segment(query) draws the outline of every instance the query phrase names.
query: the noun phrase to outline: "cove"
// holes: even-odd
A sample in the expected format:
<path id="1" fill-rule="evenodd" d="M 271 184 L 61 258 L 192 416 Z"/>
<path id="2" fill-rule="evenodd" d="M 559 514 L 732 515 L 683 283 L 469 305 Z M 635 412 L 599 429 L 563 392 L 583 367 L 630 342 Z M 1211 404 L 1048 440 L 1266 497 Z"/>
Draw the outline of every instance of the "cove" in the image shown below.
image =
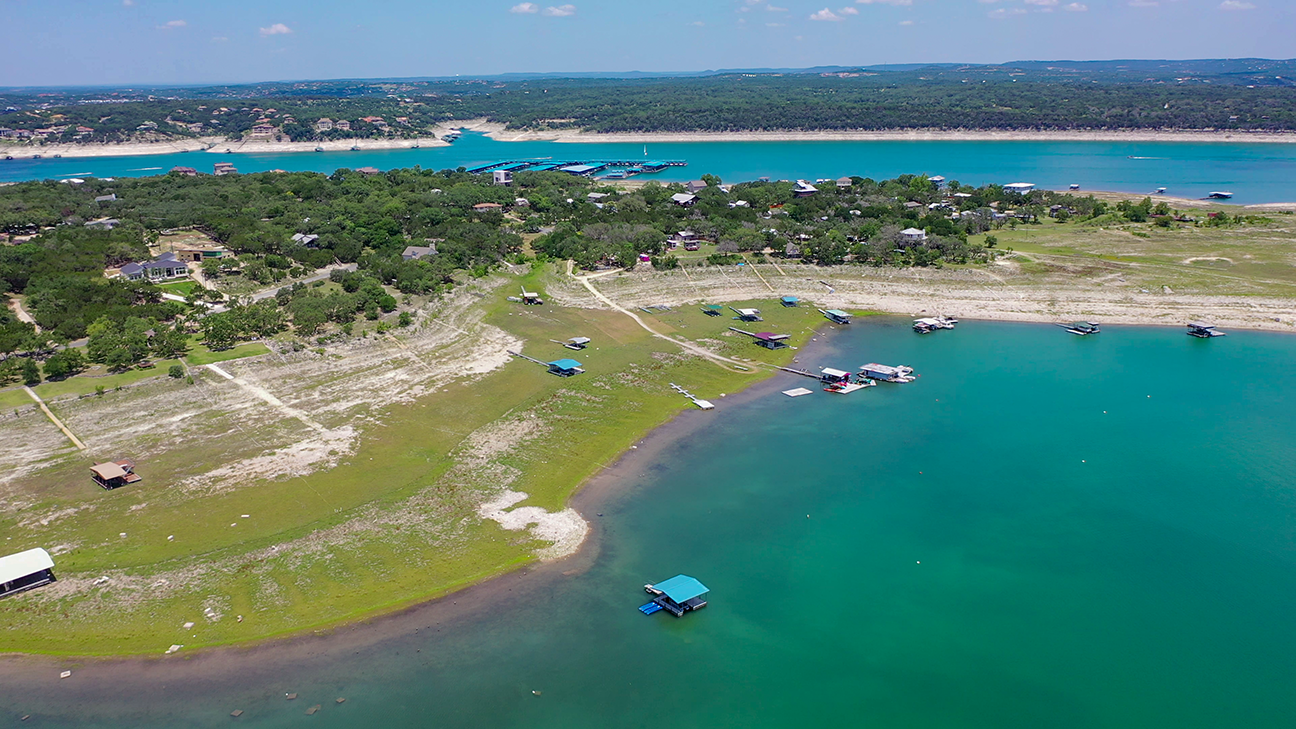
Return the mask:
<path id="1" fill-rule="evenodd" d="M 868 362 L 908 364 L 923 376 L 915 383 L 788 399 L 777 392 L 809 381 L 784 374 L 710 413 L 689 411 L 622 467 L 610 492 L 585 508 L 599 535 L 594 552 L 483 599 L 460 595 L 471 608 L 353 651 L 315 652 L 267 669 L 256 654 L 228 653 L 228 661 L 246 661 L 247 674 L 199 684 L 172 683 L 159 663 L 148 691 L 42 678 L 32 687 L 0 684 L 0 705 L 10 717 L 32 714 L 42 726 L 218 726 L 241 708 L 239 722 L 258 727 L 296 726 L 313 704 L 319 726 L 554 727 L 582 726 L 1173 727 L 1287 727 L 1296 705 L 1290 682 L 1296 671 L 1296 456 L 1296 387 L 1289 378 L 1296 337 L 1236 330 L 1220 340 L 1196 340 L 1176 328 L 1104 327 L 1103 334 L 1076 338 L 1053 326 L 966 321 L 956 329 L 918 337 L 899 319 L 878 317 L 822 337 L 800 354 L 801 366 L 851 369 Z M 639 614 L 643 585 L 683 571 L 711 587 L 710 606 L 680 619 Z"/>
<path id="2" fill-rule="evenodd" d="M 1296 201 L 1296 144 L 1264 143 L 967 141 L 800 141 L 629 143 L 500 142 L 478 133 L 468 133 L 449 147 L 343 152 L 256 154 L 215 154 L 200 152 L 119 157 L 0 160 L 0 182 L 77 177 L 119 177 L 163 174 L 174 166 L 188 166 L 209 174 L 216 162 L 232 162 L 241 173 L 275 170 L 331 172 L 344 167 L 451 169 L 504 160 L 541 159 L 640 159 L 646 149 L 650 159 L 682 159 L 689 165 L 638 178 L 678 183 L 712 173 L 731 183 L 760 179 L 834 178 L 848 174 L 885 180 L 904 173 L 940 175 L 972 185 L 1026 181 L 1048 189 L 1066 190 L 1071 183 L 1086 189 L 1145 194 L 1166 186 L 1168 195 L 1199 199 L 1216 190 L 1233 191 L 1235 203 L 1248 204 Z"/>

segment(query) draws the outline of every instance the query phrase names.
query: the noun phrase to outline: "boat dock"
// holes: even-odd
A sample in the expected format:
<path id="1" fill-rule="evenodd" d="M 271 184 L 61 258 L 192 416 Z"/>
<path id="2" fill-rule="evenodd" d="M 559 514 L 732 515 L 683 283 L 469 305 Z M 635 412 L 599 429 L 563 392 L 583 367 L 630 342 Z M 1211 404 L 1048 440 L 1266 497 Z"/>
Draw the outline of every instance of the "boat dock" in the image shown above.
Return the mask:
<path id="1" fill-rule="evenodd" d="M 927 317 L 914 320 L 913 330 L 920 334 L 926 334 L 939 329 L 953 329 L 958 322 L 957 319 L 941 316 L 935 317 Z"/>
<path id="2" fill-rule="evenodd" d="M 784 334 L 777 334 L 769 332 L 760 332 L 754 333 L 734 327 L 729 327 L 730 330 L 751 337 L 757 345 L 770 349 L 777 349 L 786 348 L 789 346 L 786 341 L 792 335 Z"/>
<path id="3" fill-rule="evenodd" d="M 1100 333 L 1100 325 L 1096 322 L 1091 322 L 1081 321 L 1068 324 L 1058 324 L 1057 326 L 1061 327 L 1068 332 L 1080 336 L 1085 336 Z"/>
<path id="4" fill-rule="evenodd" d="M 916 378 L 911 367 L 904 366 L 891 366 L 874 363 L 869 363 L 861 367 L 858 377 L 893 383 L 906 383 L 913 382 Z"/>
<path id="5" fill-rule="evenodd" d="M 701 399 L 695 396 L 675 383 L 671 382 L 669 386 L 690 400 L 702 410 L 711 410 L 715 408 L 714 404 L 707 400 Z"/>
<path id="6" fill-rule="evenodd" d="M 529 171 L 560 171 L 579 176 L 591 176 L 606 170 L 614 170 L 618 173 L 617 180 L 634 175 L 659 172 L 667 168 L 687 166 L 687 162 L 682 160 L 579 160 L 557 161 L 551 160 L 507 160 L 483 164 L 468 168 L 468 173 L 481 174 L 498 170 L 513 172 Z"/>
<path id="7" fill-rule="evenodd" d="M 1226 336 L 1226 333 L 1217 330 L 1215 325 L 1199 322 L 1191 322 L 1187 324 L 1188 330 L 1186 333 L 1190 336 L 1201 338 L 1210 338 Z"/>
<path id="8" fill-rule="evenodd" d="M 827 318 L 837 324 L 849 324 L 851 320 L 852 315 L 844 311 L 836 309 L 831 309 L 827 310 L 819 309 L 819 311 Z"/>
<path id="9" fill-rule="evenodd" d="M 638 608 L 644 615 L 651 615 L 664 610 L 677 617 L 681 617 L 687 612 L 698 610 L 707 605 L 706 597 L 710 590 L 697 579 L 681 574 L 659 583 L 644 585 L 644 591 L 653 596 L 652 601 Z"/>

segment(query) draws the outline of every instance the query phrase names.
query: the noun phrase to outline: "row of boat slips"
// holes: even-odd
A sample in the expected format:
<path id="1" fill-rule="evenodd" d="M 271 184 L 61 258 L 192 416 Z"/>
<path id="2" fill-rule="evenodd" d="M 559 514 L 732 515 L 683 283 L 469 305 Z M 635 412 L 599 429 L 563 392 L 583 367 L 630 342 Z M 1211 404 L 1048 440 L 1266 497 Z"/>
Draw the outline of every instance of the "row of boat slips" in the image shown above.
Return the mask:
<path id="1" fill-rule="evenodd" d="M 608 174 L 619 179 L 638 174 L 659 172 L 669 167 L 687 166 L 687 162 L 682 160 L 579 160 L 557 161 L 551 159 L 541 160 L 515 160 L 494 162 L 468 168 L 468 173 L 477 174 L 498 171 L 514 173 L 524 171 L 560 171 L 579 176 L 588 176 L 607 170 L 613 170 Z"/>

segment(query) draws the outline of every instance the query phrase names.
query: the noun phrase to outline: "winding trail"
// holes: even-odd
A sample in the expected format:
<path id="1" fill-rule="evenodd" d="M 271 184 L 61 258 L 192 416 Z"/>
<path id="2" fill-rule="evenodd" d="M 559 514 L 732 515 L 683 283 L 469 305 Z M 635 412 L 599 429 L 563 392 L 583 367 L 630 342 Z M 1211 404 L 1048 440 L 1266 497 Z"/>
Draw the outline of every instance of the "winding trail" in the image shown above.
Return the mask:
<path id="1" fill-rule="evenodd" d="M 749 372 L 756 363 L 745 363 L 719 355 L 693 343 L 668 336 L 653 329 L 637 314 L 619 305 L 594 287 L 592 279 L 619 273 L 619 269 L 600 273 L 581 276 L 576 275 L 573 270 L 573 261 L 567 260 L 567 274 L 578 280 L 601 302 L 633 319 L 637 324 L 655 337 L 668 341 L 689 352 L 710 360 L 725 369 L 733 371 Z"/>

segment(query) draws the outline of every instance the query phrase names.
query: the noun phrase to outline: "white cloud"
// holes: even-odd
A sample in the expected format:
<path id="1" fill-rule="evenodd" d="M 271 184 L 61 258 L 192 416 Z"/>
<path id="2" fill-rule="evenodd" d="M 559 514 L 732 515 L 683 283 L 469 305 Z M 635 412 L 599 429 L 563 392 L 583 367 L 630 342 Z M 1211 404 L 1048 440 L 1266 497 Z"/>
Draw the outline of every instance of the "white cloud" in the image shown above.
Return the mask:
<path id="1" fill-rule="evenodd" d="M 575 15 L 577 11 L 576 6 L 571 4 L 566 4 L 559 6 L 550 6 L 544 9 L 543 14 L 550 17 L 567 17 Z"/>
<path id="2" fill-rule="evenodd" d="M 898 6 L 910 6 L 913 4 L 913 0 L 855 0 L 857 4 L 884 4 Z"/>
<path id="3" fill-rule="evenodd" d="M 704 21 L 697 21 L 690 23 L 690 25 L 698 27 L 702 27 L 706 25 L 705 24 Z"/>
<path id="4" fill-rule="evenodd" d="M 1024 0 L 1027 5 L 1031 5 L 1049 7 L 1057 6 L 1059 1 L 1060 0 Z"/>
<path id="5" fill-rule="evenodd" d="M 785 27 L 785 24 L 781 23 L 771 22 L 764 24 L 768 27 L 774 28 L 781 27 Z"/>
<path id="6" fill-rule="evenodd" d="M 529 2 L 523 2 L 510 8 L 509 12 L 515 14 L 534 14 L 539 12 L 540 8 L 536 4 Z"/>
<path id="7" fill-rule="evenodd" d="M 1256 6 L 1252 3 L 1241 0 L 1225 0 L 1220 4 L 1219 9 L 1227 11 L 1242 11 L 1255 9 Z"/>
<path id="8" fill-rule="evenodd" d="M 843 18 L 837 15 L 827 8 L 825 8 L 820 11 L 814 13 L 809 16 L 809 20 L 816 21 L 825 21 L 834 22 L 843 20 Z"/>
<path id="9" fill-rule="evenodd" d="M 187 26 L 187 22 L 184 20 L 172 20 L 167 22 L 163 25 L 158 27 L 162 29 L 166 29 L 179 28 Z"/>
<path id="10" fill-rule="evenodd" d="M 905 20 L 899 22 L 899 26 L 913 26 L 916 22 L 912 20 Z"/>
<path id="11" fill-rule="evenodd" d="M 1015 8 L 1000 8 L 993 11 L 988 16 L 993 19 L 1003 19 L 1014 16 L 1022 15 L 1028 13 L 1025 9 L 1013 7 Z"/>
<path id="12" fill-rule="evenodd" d="M 219 36 L 217 37 L 213 37 L 210 41 L 219 43 L 228 42 L 228 37 Z"/>
<path id="13" fill-rule="evenodd" d="M 135 4 L 134 0 L 122 0 L 122 5 L 126 7 L 131 7 L 135 5 Z"/>
<path id="14" fill-rule="evenodd" d="M 858 15 L 859 11 L 852 7 L 847 6 L 840 9 L 837 12 L 842 15 Z"/>
<path id="15" fill-rule="evenodd" d="M 268 27 L 263 27 L 258 30 L 261 36 L 267 36 L 289 34 L 293 32 L 289 27 L 282 23 L 276 23 Z"/>
<path id="16" fill-rule="evenodd" d="M 1160 3 L 1156 0 L 1130 0 L 1129 6 L 1134 7 L 1157 7 Z"/>
<path id="17" fill-rule="evenodd" d="M 788 8 L 776 6 L 772 5 L 767 6 L 767 10 L 773 12 L 788 12 Z"/>
<path id="18" fill-rule="evenodd" d="M 1062 7 L 1063 10 L 1069 12 L 1084 12 L 1088 11 L 1088 6 L 1082 3 L 1074 2 Z"/>

